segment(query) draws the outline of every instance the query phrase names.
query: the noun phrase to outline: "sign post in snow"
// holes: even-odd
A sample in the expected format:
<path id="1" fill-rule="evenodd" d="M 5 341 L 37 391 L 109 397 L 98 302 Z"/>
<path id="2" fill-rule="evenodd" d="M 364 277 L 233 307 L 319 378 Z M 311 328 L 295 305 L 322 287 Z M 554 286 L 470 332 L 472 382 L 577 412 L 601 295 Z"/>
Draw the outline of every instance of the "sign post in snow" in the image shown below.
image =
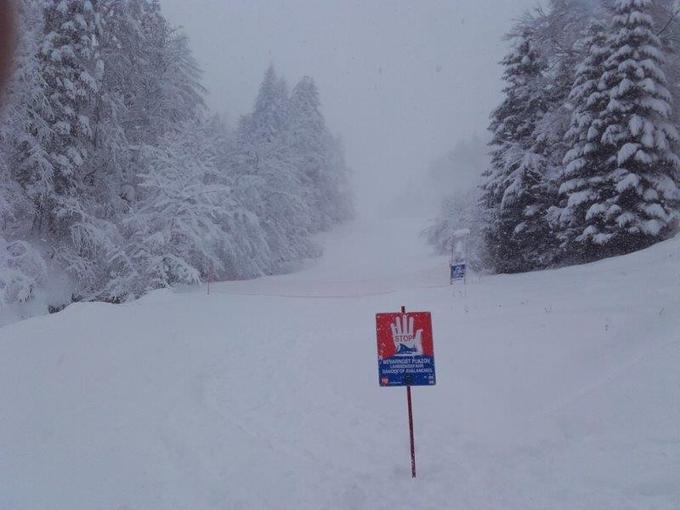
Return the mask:
<path id="1" fill-rule="evenodd" d="M 464 284 L 466 282 L 467 264 L 469 245 L 470 229 L 460 229 L 453 232 L 451 236 L 450 274 L 450 284 L 453 284 L 453 282 L 463 280 Z"/>
<path id="2" fill-rule="evenodd" d="M 466 265 L 463 261 L 463 263 L 455 263 L 451 265 L 451 271 L 450 278 L 451 282 L 458 280 L 465 280 L 466 274 Z"/>
<path id="3" fill-rule="evenodd" d="M 379 382 L 380 386 L 406 386 L 410 441 L 412 478 L 416 477 L 415 449 L 411 386 L 430 386 L 436 384 L 431 316 L 430 312 L 406 312 L 404 306 L 399 313 L 378 313 L 376 317 Z"/>

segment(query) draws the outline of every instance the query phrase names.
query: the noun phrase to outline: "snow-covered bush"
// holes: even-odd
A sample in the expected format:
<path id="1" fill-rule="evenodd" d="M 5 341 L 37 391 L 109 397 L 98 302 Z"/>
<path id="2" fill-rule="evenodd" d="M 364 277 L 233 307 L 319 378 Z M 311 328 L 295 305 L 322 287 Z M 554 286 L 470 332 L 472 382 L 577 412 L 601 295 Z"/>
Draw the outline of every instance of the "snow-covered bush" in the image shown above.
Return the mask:
<path id="1" fill-rule="evenodd" d="M 142 170 L 138 176 L 138 199 L 131 213 L 123 220 L 123 228 L 127 238 L 126 253 L 133 269 L 130 275 L 130 292 L 138 296 L 147 290 L 181 284 L 193 284 L 210 279 L 237 279 L 259 276 L 269 269 L 269 249 L 264 232 L 255 213 L 244 206 L 234 188 L 240 184 L 217 166 L 217 148 L 209 125 L 189 122 L 177 130 L 162 137 L 158 146 L 146 146 L 140 160 Z"/>
<path id="2" fill-rule="evenodd" d="M 450 195 L 443 200 L 440 212 L 430 226 L 423 231 L 423 235 L 428 243 L 432 245 L 439 254 L 450 255 L 452 246 L 452 236 L 454 232 L 466 229 L 470 231 L 468 242 L 468 263 L 471 268 L 477 271 L 491 270 L 482 237 L 482 223 L 478 204 L 479 192 L 469 191 Z"/>
<path id="3" fill-rule="evenodd" d="M 26 241 L 8 241 L 0 236 L 0 305 L 6 305 L 29 302 L 34 296 L 37 289 L 44 285 L 47 275 L 47 268 L 45 262 L 39 252 Z"/>

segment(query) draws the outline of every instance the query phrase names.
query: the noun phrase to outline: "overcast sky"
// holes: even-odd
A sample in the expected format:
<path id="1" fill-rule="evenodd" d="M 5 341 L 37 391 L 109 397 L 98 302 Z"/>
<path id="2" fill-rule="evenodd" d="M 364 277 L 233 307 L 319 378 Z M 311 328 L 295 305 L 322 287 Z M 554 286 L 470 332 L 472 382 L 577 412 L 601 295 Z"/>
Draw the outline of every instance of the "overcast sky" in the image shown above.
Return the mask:
<path id="1" fill-rule="evenodd" d="M 499 61 L 507 49 L 502 35 L 523 10 L 536 4 L 535 0 L 160 0 L 170 21 L 185 28 L 196 56 L 204 71 L 209 105 L 233 120 L 250 110 L 266 67 L 272 62 L 291 86 L 303 75 L 313 76 L 319 86 L 323 109 L 331 129 L 342 135 L 346 145 L 348 162 L 355 172 L 358 197 L 362 207 L 371 201 L 382 203 L 422 174 L 430 161 L 453 146 L 457 140 L 485 131 L 489 113 L 499 100 L 501 86 Z"/>

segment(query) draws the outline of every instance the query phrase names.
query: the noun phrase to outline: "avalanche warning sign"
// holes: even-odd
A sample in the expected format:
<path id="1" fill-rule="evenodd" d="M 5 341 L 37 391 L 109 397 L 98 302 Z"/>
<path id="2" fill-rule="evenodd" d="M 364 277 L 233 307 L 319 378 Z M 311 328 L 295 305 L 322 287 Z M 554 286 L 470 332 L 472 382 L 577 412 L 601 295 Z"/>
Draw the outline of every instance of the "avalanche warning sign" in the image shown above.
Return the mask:
<path id="1" fill-rule="evenodd" d="M 415 386 L 434 385 L 436 381 L 435 372 L 431 316 L 430 312 L 410 312 L 408 313 L 378 313 L 376 317 L 379 381 L 380 386 Z"/>

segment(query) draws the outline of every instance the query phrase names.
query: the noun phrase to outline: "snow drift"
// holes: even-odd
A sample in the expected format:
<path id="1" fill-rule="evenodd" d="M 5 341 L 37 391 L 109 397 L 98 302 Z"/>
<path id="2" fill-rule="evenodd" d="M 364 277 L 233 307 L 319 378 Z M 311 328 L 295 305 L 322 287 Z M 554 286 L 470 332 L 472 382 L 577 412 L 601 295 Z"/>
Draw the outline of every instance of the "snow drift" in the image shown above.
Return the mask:
<path id="1" fill-rule="evenodd" d="M 471 278 L 466 286 L 448 287 L 446 258 L 431 256 L 416 237 L 421 223 L 403 221 L 347 226 L 325 237 L 326 255 L 302 273 L 241 282 L 184 290 L 161 290 L 128 304 L 80 303 L 54 316 L 38 317 L 0 329 L 0 508 L 15 510 L 58 508 L 71 510 L 112 509 L 338 508 L 601 509 L 675 509 L 680 498 L 680 371 L 680 239 L 665 242 L 641 252 L 588 265 L 521 275 Z M 418 479 L 411 481 L 404 390 L 378 388 L 374 313 L 399 309 L 432 311 L 438 385 L 414 390 Z"/>

